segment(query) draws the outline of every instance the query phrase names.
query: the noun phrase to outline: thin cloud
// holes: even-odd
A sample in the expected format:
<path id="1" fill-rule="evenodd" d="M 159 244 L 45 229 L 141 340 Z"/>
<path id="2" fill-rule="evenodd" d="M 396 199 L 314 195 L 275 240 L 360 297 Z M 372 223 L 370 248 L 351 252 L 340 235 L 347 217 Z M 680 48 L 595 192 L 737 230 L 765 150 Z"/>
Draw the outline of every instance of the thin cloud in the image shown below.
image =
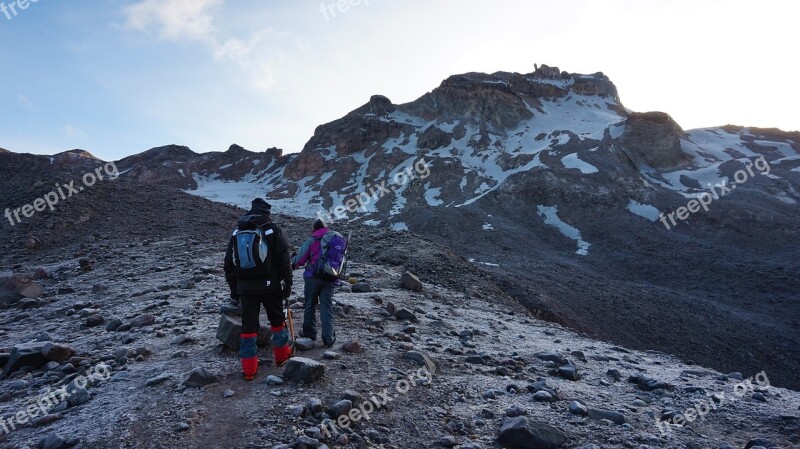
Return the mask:
<path id="1" fill-rule="evenodd" d="M 231 61 L 242 69 L 245 81 L 252 90 L 264 94 L 270 92 L 277 82 L 277 76 L 273 68 L 280 52 L 271 46 L 269 37 L 280 37 L 280 34 L 269 28 L 257 30 L 248 37 L 244 38 L 229 35 L 215 24 L 214 11 L 224 4 L 224 0 L 143 0 L 135 4 L 124 7 L 123 11 L 127 18 L 127 28 L 143 32 L 155 32 L 161 40 L 178 41 L 197 41 L 206 46 L 215 61 Z"/>
<path id="2" fill-rule="evenodd" d="M 32 111 L 34 106 L 34 104 L 26 95 L 22 94 L 18 94 L 18 100 L 22 108 L 28 111 Z"/>
<path id="3" fill-rule="evenodd" d="M 78 128 L 71 125 L 66 125 L 61 127 L 64 134 L 68 139 L 73 140 L 84 141 L 88 139 L 87 134 Z"/>
<path id="4" fill-rule="evenodd" d="M 216 7 L 222 5 L 223 0 L 143 0 L 134 4 L 125 6 L 123 10 L 127 18 L 127 26 L 132 29 L 140 31 L 155 31 L 161 39 L 174 41 L 189 40 L 206 40 L 213 37 L 214 30 L 212 10 Z"/>

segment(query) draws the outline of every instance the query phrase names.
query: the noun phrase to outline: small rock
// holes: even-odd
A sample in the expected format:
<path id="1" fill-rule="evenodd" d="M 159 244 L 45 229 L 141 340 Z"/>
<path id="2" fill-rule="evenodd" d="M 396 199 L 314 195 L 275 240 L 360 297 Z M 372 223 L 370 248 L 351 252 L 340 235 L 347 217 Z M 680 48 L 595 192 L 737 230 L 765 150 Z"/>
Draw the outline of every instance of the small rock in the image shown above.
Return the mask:
<path id="1" fill-rule="evenodd" d="M 536 401 L 541 402 L 552 402 L 556 399 L 548 392 L 543 390 L 537 392 L 533 395 L 533 399 Z"/>
<path id="2" fill-rule="evenodd" d="M 91 399 L 90 393 L 84 388 L 76 388 L 74 392 L 71 393 L 67 400 L 70 407 L 75 407 L 83 404 L 87 402 Z"/>
<path id="3" fill-rule="evenodd" d="M 134 329 L 149 326 L 154 324 L 156 320 L 155 316 L 151 314 L 144 314 L 136 317 L 130 323 L 131 328 Z"/>
<path id="4" fill-rule="evenodd" d="M 235 395 L 235 391 L 231 389 L 226 389 L 223 393 L 223 397 L 226 398 L 230 398 L 234 396 Z"/>
<path id="5" fill-rule="evenodd" d="M 295 341 L 295 346 L 298 350 L 303 351 L 308 351 L 314 349 L 315 345 L 315 342 L 309 338 L 297 338 Z"/>
<path id="6" fill-rule="evenodd" d="M 70 359 L 74 353 L 74 350 L 70 347 L 65 345 L 53 343 L 48 341 L 42 348 L 42 354 L 46 360 L 60 363 L 64 363 Z"/>
<path id="7" fill-rule="evenodd" d="M 579 402 L 578 401 L 574 401 L 569 404 L 569 411 L 573 414 L 580 416 L 587 416 L 588 414 L 588 408 Z"/>
<path id="8" fill-rule="evenodd" d="M 66 440 L 62 437 L 58 435 L 51 435 L 39 441 L 38 445 L 36 446 L 42 449 L 65 449 L 69 447 Z"/>
<path id="9" fill-rule="evenodd" d="M 395 315 L 397 311 L 397 307 L 396 306 L 393 302 L 389 301 L 386 305 L 385 308 L 388 313 L 392 316 L 394 316 Z"/>
<path id="10" fill-rule="evenodd" d="M 436 444 L 440 446 L 447 447 L 453 447 L 457 445 L 457 441 L 456 441 L 455 437 L 449 435 L 443 437 L 438 440 Z"/>
<path id="11" fill-rule="evenodd" d="M 339 358 L 340 357 L 339 353 L 338 353 L 334 351 L 327 351 L 323 354 L 323 358 L 325 359 L 334 360 Z"/>
<path id="12" fill-rule="evenodd" d="M 498 440 L 503 446 L 519 449 L 556 449 L 563 445 L 568 439 L 567 435 L 560 430 L 547 424 L 530 420 L 522 415 L 518 417 L 506 419 L 503 423 L 500 429 Z"/>
<path id="13" fill-rule="evenodd" d="M 418 351 L 407 351 L 403 356 L 404 359 L 410 360 L 415 362 L 426 369 L 432 375 L 436 375 L 436 364 L 429 356 Z"/>
<path id="14" fill-rule="evenodd" d="M 186 386 L 199 388 L 211 384 L 216 383 L 220 380 L 218 376 L 201 367 L 197 367 L 189 373 L 188 377 L 185 382 L 184 382 Z"/>
<path id="15" fill-rule="evenodd" d="M 266 385 L 271 386 L 278 386 L 283 384 L 284 380 L 280 377 L 273 375 L 269 375 L 266 379 L 265 381 Z"/>
<path id="16" fill-rule="evenodd" d="M 527 415 L 527 410 L 520 406 L 515 404 L 505 410 L 506 417 L 512 417 L 510 418 Z M 486 416 L 486 418 L 493 418 L 493 416 Z"/>
<path id="17" fill-rule="evenodd" d="M 655 379 L 639 375 L 631 375 L 629 378 L 629 382 L 634 383 L 641 389 L 645 391 L 652 391 L 658 389 L 665 389 L 670 390 L 674 388 L 665 382 Z"/>
<path id="18" fill-rule="evenodd" d="M 536 354 L 536 357 L 541 360 L 555 362 L 558 366 L 563 365 L 566 361 L 562 356 L 554 352 L 548 351 L 549 352 L 544 352 Z"/>
<path id="19" fill-rule="evenodd" d="M 49 333 L 45 331 L 40 333 L 36 335 L 35 340 L 35 341 L 40 342 L 50 342 L 54 341 L 53 338 L 50 333 Z"/>
<path id="20" fill-rule="evenodd" d="M 353 407 L 353 403 L 349 400 L 345 399 L 337 402 L 331 407 L 331 415 L 333 418 L 337 418 L 340 416 L 347 415 Z"/>
<path id="21" fill-rule="evenodd" d="M 84 322 L 85 327 L 89 328 L 99 326 L 105 323 L 105 319 L 103 316 L 99 315 L 92 315 L 87 318 L 86 319 L 85 324 Z"/>
<path id="22" fill-rule="evenodd" d="M 559 376 L 565 379 L 573 381 L 579 381 L 580 377 L 578 369 L 574 364 L 568 363 L 558 368 L 558 372 Z"/>
<path id="23" fill-rule="evenodd" d="M 342 346 L 342 350 L 346 352 L 353 353 L 360 353 L 362 350 L 361 346 L 358 340 L 352 340 L 347 342 Z"/>
<path id="24" fill-rule="evenodd" d="M 370 284 L 369 284 L 365 282 L 361 282 L 357 283 L 351 287 L 351 291 L 354 293 L 368 293 L 372 291 Z"/>
<path id="25" fill-rule="evenodd" d="M 155 377 L 152 378 L 146 381 L 146 386 L 148 387 L 152 387 L 160 384 L 172 378 L 172 375 L 168 374 L 162 374 L 162 375 Z"/>
<path id="26" fill-rule="evenodd" d="M 419 320 L 416 315 L 410 310 L 404 307 L 397 310 L 394 316 L 399 320 L 406 320 L 415 322 Z"/>
<path id="27" fill-rule="evenodd" d="M 400 283 L 403 288 L 414 291 L 419 292 L 423 290 L 423 284 L 417 276 L 410 272 L 406 271 L 401 277 Z"/>
<path id="28" fill-rule="evenodd" d="M 123 322 L 120 318 L 114 318 L 111 319 L 106 327 L 106 331 L 111 332 L 117 331 L 124 323 Z"/>
<path id="29" fill-rule="evenodd" d="M 618 412 L 589 408 L 588 411 L 588 416 L 590 419 L 599 420 L 605 419 L 619 425 L 623 424 L 627 421 L 624 415 Z"/>
<path id="30" fill-rule="evenodd" d="M 772 448 L 778 445 L 774 444 L 769 440 L 765 438 L 756 438 L 748 441 L 744 449 L 753 449 L 758 446 L 761 446 L 765 448 Z"/>

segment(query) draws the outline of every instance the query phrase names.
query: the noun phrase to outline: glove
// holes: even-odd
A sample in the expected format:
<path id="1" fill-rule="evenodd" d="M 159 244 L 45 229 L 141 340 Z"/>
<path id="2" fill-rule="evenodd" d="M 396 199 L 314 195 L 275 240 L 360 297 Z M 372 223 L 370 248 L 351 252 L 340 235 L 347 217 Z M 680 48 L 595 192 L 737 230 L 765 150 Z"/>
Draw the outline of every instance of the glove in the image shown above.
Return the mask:
<path id="1" fill-rule="evenodd" d="M 282 298 L 286 300 L 288 300 L 290 297 L 292 293 L 292 284 L 287 284 L 282 290 Z"/>

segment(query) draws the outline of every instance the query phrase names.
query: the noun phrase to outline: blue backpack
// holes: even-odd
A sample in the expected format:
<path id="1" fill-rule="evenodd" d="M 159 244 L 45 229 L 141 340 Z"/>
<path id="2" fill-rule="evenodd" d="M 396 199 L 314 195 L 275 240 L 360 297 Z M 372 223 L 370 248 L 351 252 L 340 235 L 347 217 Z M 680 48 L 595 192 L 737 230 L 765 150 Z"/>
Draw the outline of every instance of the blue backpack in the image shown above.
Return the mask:
<path id="1" fill-rule="evenodd" d="M 243 279 L 250 279 L 268 277 L 271 269 L 269 246 L 266 237 L 274 233 L 274 229 L 269 229 L 265 230 L 260 227 L 255 227 L 255 229 L 237 230 L 232 234 L 233 244 L 233 262 L 236 272 L 237 277 Z"/>
<path id="2" fill-rule="evenodd" d="M 336 280 L 343 276 L 343 268 L 347 246 L 347 240 L 340 233 L 333 231 L 328 231 L 320 240 L 321 254 L 315 265 L 314 275 L 323 280 L 331 282 Z"/>

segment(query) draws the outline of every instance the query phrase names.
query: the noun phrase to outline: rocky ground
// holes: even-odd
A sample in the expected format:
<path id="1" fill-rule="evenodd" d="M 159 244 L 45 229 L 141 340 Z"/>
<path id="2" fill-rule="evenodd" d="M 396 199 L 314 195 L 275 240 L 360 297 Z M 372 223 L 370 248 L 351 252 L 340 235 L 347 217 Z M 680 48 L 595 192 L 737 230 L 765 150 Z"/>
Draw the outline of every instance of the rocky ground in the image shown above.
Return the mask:
<path id="1" fill-rule="evenodd" d="M 0 438 L 0 447 L 93 448 L 216 447 L 381 447 L 385 448 L 480 447 L 649 448 L 797 447 L 800 443 L 800 393 L 767 385 L 769 372 L 744 384 L 737 373 L 724 374 L 685 363 L 662 353 L 634 351 L 591 339 L 555 324 L 536 320 L 477 269 L 447 249 L 410 234 L 355 228 L 352 276 L 362 282 L 356 289 L 345 285 L 336 293 L 337 344 L 331 351 L 318 347 L 301 353 L 300 368 L 312 369 L 317 361 L 325 367 L 321 378 L 305 384 L 282 378 L 286 372 L 271 365 L 270 350 L 261 348 L 262 367 L 254 383 L 242 381 L 236 352 L 225 350 L 215 336 L 223 311 L 235 315 L 220 269 L 228 228 L 239 211 L 176 193 L 171 204 L 176 212 L 157 233 L 130 226 L 142 238 L 85 223 L 83 244 L 65 238 L 28 250 L 17 247 L 3 257 L 0 276 L 33 275 L 42 292 L 27 284 L 30 299 L 11 302 L 0 313 L 0 358 L 7 360 L 15 346 L 29 342 L 47 358 L 29 357 L 29 364 L 0 381 L 0 416 L 6 420 L 52 390 L 68 384 L 75 393 L 44 415 Z M 326 420 L 373 399 L 383 406 L 336 434 Z M 668 428 L 662 422 L 705 402 L 714 407 L 685 427 Z M 295 246 L 299 244 L 311 222 L 277 216 Z M 144 204 L 132 207 L 124 221 L 160 226 L 158 208 L 149 217 Z M 404 270 L 414 270 L 425 283 L 421 292 L 399 286 Z M 83 372 L 94 375 L 85 390 L 74 386 Z M 301 310 L 296 309 L 295 328 L 299 327 Z M 743 372 L 745 379 L 758 373 Z"/>

